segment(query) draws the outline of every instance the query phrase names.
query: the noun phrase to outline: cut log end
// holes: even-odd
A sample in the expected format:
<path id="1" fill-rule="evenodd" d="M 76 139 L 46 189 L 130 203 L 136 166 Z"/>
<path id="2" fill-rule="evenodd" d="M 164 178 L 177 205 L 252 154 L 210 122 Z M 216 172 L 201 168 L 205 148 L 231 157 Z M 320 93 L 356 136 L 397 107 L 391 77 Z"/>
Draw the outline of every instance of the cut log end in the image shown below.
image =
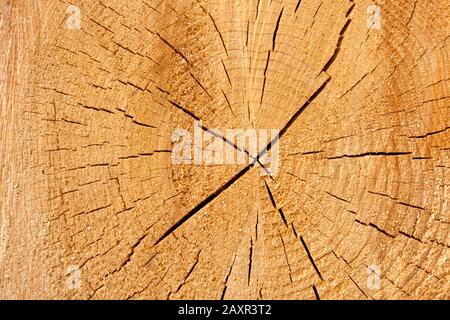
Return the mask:
<path id="1" fill-rule="evenodd" d="M 450 217 L 450 50 L 449 7 L 447 1 L 376 1 L 256 0 L 80 1 L 71 5 L 54 0 L 1 1 L 0 38 L 4 45 L 0 62 L 0 132 L 2 139 L 0 151 L 2 201 L 0 205 L 0 298 L 130 299 L 449 299 Z"/>

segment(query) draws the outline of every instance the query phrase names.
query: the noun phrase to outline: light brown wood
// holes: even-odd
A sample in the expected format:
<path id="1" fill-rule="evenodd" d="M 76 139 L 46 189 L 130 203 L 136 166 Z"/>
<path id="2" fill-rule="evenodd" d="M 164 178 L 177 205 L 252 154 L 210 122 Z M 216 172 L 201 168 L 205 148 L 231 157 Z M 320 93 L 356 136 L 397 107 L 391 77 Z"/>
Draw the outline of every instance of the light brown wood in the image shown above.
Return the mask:
<path id="1" fill-rule="evenodd" d="M 98 1 L 2 0 L 0 26 L 2 45 L 0 77 L 1 188 L 0 219 L 0 298 L 107 299 L 449 299 L 450 147 L 450 8 L 447 0 L 368 1 L 364 0 L 104 0 Z M 194 119 L 201 120 L 204 129 L 280 129 L 278 145 L 281 162 L 277 176 L 261 176 L 261 163 L 222 165 L 192 164 L 174 165 L 171 156 L 176 128 L 193 132 Z M 70 29 L 67 24 L 77 17 L 68 5 L 79 7 L 81 29 Z M 380 284 L 369 285 L 379 271 Z M 380 16 L 367 8 L 380 8 Z"/>

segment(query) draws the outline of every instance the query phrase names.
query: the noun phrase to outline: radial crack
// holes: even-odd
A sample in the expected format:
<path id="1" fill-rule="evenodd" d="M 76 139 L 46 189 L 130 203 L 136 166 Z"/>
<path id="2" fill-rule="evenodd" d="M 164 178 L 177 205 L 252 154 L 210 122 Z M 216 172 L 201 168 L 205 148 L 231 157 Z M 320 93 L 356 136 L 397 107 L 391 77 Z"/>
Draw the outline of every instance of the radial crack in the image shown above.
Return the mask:
<path id="1" fill-rule="evenodd" d="M 286 227 L 288 226 L 287 221 L 285 217 L 284 213 L 281 208 L 278 208 L 274 198 L 273 193 L 272 193 L 270 188 L 266 181 L 264 181 L 266 188 L 267 191 L 270 199 L 273 206 L 279 213 Z"/>
<path id="2" fill-rule="evenodd" d="M 226 55 L 228 56 L 228 51 L 226 46 L 225 43 L 224 39 L 221 32 L 220 31 L 214 19 L 210 13 L 200 4 L 198 0 L 197 1 L 204 12 L 204 13 L 208 15 L 212 22 L 216 31 L 218 34 L 222 44 L 225 50 Z"/>
<path id="3" fill-rule="evenodd" d="M 411 155 L 414 153 L 410 152 L 365 152 L 367 153 L 357 154 L 347 154 L 336 156 L 328 157 L 329 160 L 332 160 L 344 158 L 357 158 L 366 157 L 385 156 L 398 156 Z"/>
<path id="4" fill-rule="evenodd" d="M 309 249 L 304 240 L 302 236 L 300 236 L 300 240 L 304 248 L 311 263 L 316 272 L 321 280 L 323 281 L 323 278 L 312 256 Z"/>
<path id="5" fill-rule="evenodd" d="M 225 300 L 224 299 L 226 293 L 228 282 L 228 280 L 232 272 L 236 258 L 236 254 L 235 254 L 228 273 L 225 278 L 225 282 L 221 297 L 221 300 Z"/>
<path id="6" fill-rule="evenodd" d="M 294 11 L 294 14 L 297 12 L 300 6 L 302 0 L 298 0 L 297 4 Z"/>
<path id="7" fill-rule="evenodd" d="M 273 34 L 272 45 L 272 51 L 275 51 L 276 41 L 280 25 L 281 19 L 283 14 L 284 8 L 282 8 L 282 9 L 276 23 L 275 29 Z"/>
<path id="8" fill-rule="evenodd" d="M 242 170 L 231 179 L 210 195 L 196 206 L 171 227 L 156 241 L 154 245 L 158 244 L 168 236 L 174 232 L 197 213 L 206 206 L 219 196 L 220 194 L 226 190 L 248 172 L 255 164 L 251 164 Z"/>
<path id="9" fill-rule="evenodd" d="M 252 270 L 253 252 L 253 239 L 250 239 L 249 257 L 248 274 L 248 286 L 250 286 L 251 274 Z"/>
<path id="10" fill-rule="evenodd" d="M 282 236 L 280 232 L 279 233 L 279 234 L 283 249 L 287 265 L 289 270 L 289 274 L 290 282 L 293 283 L 292 274 L 292 272 L 288 257 L 286 250 L 284 241 Z"/>
<path id="11" fill-rule="evenodd" d="M 312 286 L 316 299 L 317 300 L 321 300 L 320 297 L 320 296 L 317 289 L 315 285 Z"/>

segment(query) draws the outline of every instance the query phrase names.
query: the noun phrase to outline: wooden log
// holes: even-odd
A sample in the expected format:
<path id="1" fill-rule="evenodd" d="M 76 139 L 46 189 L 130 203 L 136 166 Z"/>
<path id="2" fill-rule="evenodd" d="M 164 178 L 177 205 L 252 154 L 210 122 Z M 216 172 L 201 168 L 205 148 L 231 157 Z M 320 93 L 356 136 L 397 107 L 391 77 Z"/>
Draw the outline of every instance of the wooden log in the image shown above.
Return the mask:
<path id="1" fill-rule="evenodd" d="M 0 63 L 1 200 L 0 205 L 0 298 L 51 299 L 449 299 L 450 147 L 450 8 L 447 0 L 333 0 L 167 0 L 17 1 L 1 0 L 0 38 L 3 45 Z"/>

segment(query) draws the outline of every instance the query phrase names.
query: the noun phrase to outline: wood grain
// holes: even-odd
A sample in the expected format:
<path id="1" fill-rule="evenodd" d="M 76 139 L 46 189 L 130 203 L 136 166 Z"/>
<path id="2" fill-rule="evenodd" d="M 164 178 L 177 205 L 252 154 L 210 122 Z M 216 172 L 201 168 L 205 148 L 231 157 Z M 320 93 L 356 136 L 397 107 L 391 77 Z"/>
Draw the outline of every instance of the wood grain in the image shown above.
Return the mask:
<path id="1" fill-rule="evenodd" d="M 450 215 L 450 8 L 447 0 L 352 0 L 96 0 L 71 2 L 51 0 L 0 1 L 0 36 L 3 46 L 0 56 L 1 201 L 0 206 L 0 298 L 48 299 L 449 299 Z M 173 132 L 179 128 L 193 132 L 193 120 L 200 120 L 205 129 L 279 129 L 280 168 L 277 176 L 261 176 L 261 163 L 224 165 L 172 164 Z M 80 8 L 81 29 L 67 29 L 68 5 Z M 381 14 L 381 28 L 368 27 L 370 5 L 379 6 Z M 381 281 L 378 289 L 368 287 L 371 267 L 379 266 Z M 68 285 L 74 267 L 79 269 L 79 288 Z"/>

